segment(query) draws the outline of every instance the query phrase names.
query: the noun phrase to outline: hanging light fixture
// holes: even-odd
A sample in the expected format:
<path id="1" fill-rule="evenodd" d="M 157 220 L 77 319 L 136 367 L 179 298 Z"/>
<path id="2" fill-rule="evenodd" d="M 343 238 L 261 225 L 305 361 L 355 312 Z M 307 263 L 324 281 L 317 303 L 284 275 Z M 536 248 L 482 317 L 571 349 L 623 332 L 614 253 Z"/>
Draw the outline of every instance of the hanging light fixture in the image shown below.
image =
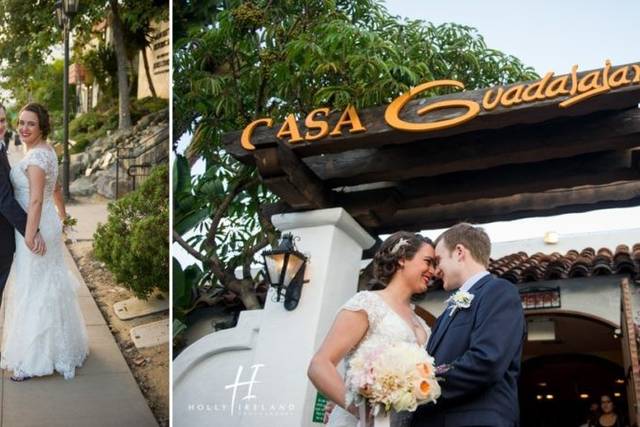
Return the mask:
<path id="1" fill-rule="evenodd" d="M 63 8 L 63 4 L 62 1 L 57 1 L 55 5 L 55 10 L 56 20 L 57 24 L 60 29 L 64 29 L 65 23 L 65 16 Z"/>
<path id="2" fill-rule="evenodd" d="M 75 15 L 78 11 L 79 5 L 79 0 L 65 0 L 63 1 L 64 5 L 64 11 L 66 15 L 71 16 Z"/>
<path id="3" fill-rule="evenodd" d="M 296 308 L 300 298 L 307 258 L 297 250 L 294 244 L 292 234 L 287 233 L 282 236 L 281 241 L 276 249 L 262 252 L 264 260 L 265 274 L 270 286 L 276 288 L 277 292 L 277 301 L 280 301 L 282 295 L 284 290 L 284 305 L 287 310 L 292 310 Z"/>

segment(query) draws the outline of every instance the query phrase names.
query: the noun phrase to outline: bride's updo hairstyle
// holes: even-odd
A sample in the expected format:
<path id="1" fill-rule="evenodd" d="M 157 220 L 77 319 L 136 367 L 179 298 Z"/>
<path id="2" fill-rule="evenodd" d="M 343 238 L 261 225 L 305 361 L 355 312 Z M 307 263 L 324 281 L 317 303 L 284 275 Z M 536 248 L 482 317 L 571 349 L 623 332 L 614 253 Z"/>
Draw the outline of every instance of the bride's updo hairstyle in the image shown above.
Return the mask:
<path id="1" fill-rule="evenodd" d="M 422 245 L 427 244 L 433 246 L 433 242 L 429 238 L 413 233 L 405 231 L 398 231 L 387 238 L 382 244 L 373 259 L 373 269 L 374 281 L 386 286 L 390 281 L 393 276 L 400 267 L 400 260 L 412 260 Z"/>

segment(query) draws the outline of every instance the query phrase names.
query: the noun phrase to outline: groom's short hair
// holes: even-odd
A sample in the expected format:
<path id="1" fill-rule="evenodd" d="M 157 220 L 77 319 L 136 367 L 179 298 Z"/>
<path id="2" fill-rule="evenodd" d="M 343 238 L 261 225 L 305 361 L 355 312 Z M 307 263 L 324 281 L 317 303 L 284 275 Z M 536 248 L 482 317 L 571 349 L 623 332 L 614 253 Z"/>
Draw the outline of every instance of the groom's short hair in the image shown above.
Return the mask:
<path id="1" fill-rule="evenodd" d="M 488 268 L 491 249 L 491 243 L 489 237 L 483 228 L 467 223 L 460 223 L 445 231 L 435 240 L 435 246 L 442 240 L 446 248 L 451 251 L 459 244 L 468 249 L 474 260 Z"/>

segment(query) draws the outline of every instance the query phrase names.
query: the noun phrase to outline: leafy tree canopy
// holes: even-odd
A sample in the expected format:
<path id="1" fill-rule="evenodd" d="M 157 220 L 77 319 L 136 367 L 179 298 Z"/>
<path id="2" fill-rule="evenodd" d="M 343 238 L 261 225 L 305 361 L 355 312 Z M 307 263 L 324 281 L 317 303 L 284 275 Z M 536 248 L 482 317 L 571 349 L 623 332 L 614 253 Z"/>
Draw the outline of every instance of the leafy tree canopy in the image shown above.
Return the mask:
<path id="1" fill-rule="evenodd" d="M 0 86 L 9 91 L 29 90 L 29 81 L 25 76 L 31 76 L 36 69 L 49 61 L 56 47 L 62 47 L 63 41 L 62 30 L 58 28 L 55 11 L 56 0 L 39 0 L 35 3 L 18 0 L 0 0 L 0 69 L 3 77 Z M 73 36 L 75 43 L 75 55 L 80 56 L 88 41 L 94 36 L 96 24 L 111 17 L 111 10 L 108 3 L 102 0 L 81 0 L 78 13 L 73 19 Z M 120 13 L 128 31 L 138 31 L 142 28 L 148 30 L 151 20 L 168 20 L 168 0 L 124 0 L 121 5 Z M 133 44 L 132 47 L 138 49 L 138 45 Z"/>

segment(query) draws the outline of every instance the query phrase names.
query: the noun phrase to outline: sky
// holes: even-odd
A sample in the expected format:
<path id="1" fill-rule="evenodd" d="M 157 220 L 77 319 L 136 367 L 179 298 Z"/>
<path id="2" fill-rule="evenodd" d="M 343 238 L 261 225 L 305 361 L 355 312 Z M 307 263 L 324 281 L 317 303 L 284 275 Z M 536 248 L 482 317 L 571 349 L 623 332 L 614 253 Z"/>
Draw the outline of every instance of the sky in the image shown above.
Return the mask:
<path id="1" fill-rule="evenodd" d="M 475 27 L 485 40 L 487 46 L 517 57 L 525 64 L 533 67 L 540 76 L 552 70 L 559 74 L 568 74 L 574 64 L 579 65 L 579 70 L 603 68 L 606 59 L 610 59 L 614 65 L 640 62 L 640 0 L 616 0 L 609 2 L 589 0 L 539 0 L 535 2 L 524 2 L 501 0 L 453 0 L 445 1 L 387 0 L 385 4 L 389 12 L 395 15 L 412 19 L 419 19 L 437 24 L 452 22 Z M 494 242 L 543 237 L 546 231 L 556 231 L 558 235 L 617 229 L 636 228 L 640 226 L 640 207 L 620 209 L 612 209 L 542 218 L 532 218 L 487 224 L 485 228 Z M 430 237 L 437 236 L 441 230 L 434 230 L 423 233 Z"/>
<path id="2" fill-rule="evenodd" d="M 438 23 L 453 22 L 475 27 L 484 38 L 488 46 L 517 57 L 527 65 L 532 66 L 541 76 L 551 70 L 561 74 L 569 73 L 573 64 L 578 64 L 581 70 L 597 68 L 602 68 L 606 59 L 610 59 L 614 65 L 640 61 L 640 0 L 613 0 L 609 2 L 590 0 L 541 0 L 530 2 L 499 0 L 450 0 L 446 1 L 412 0 L 386 0 L 387 10 L 394 15 Z"/>
<path id="3" fill-rule="evenodd" d="M 501 0 L 457 0 L 439 1 L 417 0 L 389 0 L 385 2 L 388 11 L 397 16 L 428 21 L 437 24 L 452 22 L 475 27 L 490 47 L 515 56 L 525 64 L 531 66 L 541 75 L 551 70 L 559 74 L 569 73 L 573 65 L 577 64 L 581 70 L 602 68 L 607 58 L 615 65 L 640 62 L 640 0 L 615 0 L 608 2 L 592 0 L 541 0 L 534 2 L 524 2 Z M 640 207 L 620 209 L 612 209 L 542 218 L 531 218 L 483 225 L 494 242 L 499 242 L 541 237 L 548 231 L 555 231 L 560 235 L 618 229 L 636 228 L 640 226 Z M 194 262 L 185 252 L 178 248 L 175 253 L 182 263 Z M 430 237 L 436 237 L 442 230 L 430 230 L 422 233 Z M 194 173 L 201 173 L 202 166 L 195 164 Z M 187 145 L 185 140 L 181 145 L 183 149 Z"/>

